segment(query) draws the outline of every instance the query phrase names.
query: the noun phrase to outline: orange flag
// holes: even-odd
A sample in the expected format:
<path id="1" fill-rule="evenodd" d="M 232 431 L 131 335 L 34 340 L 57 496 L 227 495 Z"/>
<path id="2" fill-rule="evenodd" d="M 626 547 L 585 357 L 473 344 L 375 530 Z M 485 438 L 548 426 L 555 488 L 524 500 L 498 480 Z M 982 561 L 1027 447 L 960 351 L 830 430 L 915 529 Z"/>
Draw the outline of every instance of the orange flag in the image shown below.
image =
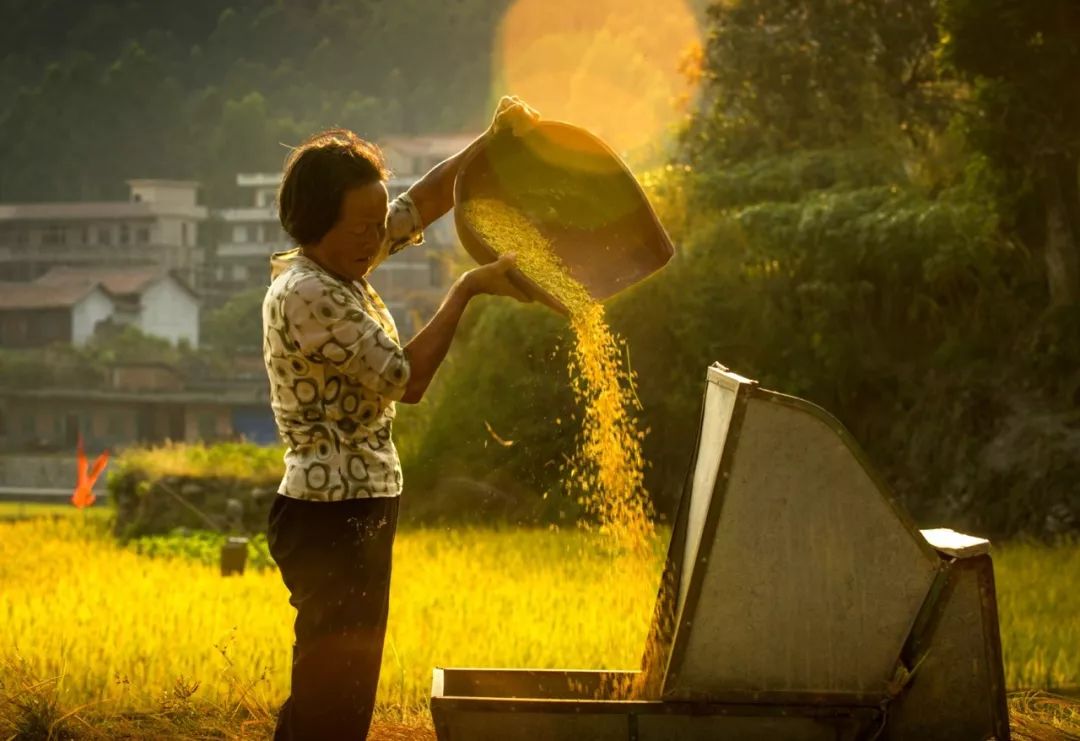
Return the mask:
<path id="1" fill-rule="evenodd" d="M 83 440 L 80 432 L 77 441 L 77 483 L 72 499 L 73 504 L 80 509 L 92 505 L 96 499 L 92 487 L 108 462 L 110 452 L 106 449 L 95 461 L 92 468 L 88 470 L 87 460 L 83 447 Z"/>

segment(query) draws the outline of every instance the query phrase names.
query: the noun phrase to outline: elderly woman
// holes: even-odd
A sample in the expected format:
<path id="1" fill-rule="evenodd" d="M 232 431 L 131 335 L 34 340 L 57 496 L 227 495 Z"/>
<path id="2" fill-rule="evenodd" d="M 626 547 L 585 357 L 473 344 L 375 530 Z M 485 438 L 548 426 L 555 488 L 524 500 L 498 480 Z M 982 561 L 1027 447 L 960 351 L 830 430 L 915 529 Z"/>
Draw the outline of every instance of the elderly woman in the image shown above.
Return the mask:
<path id="1" fill-rule="evenodd" d="M 423 243 L 423 229 L 452 208 L 454 178 L 468 152 L 491 133 L 506 128 L 520 133 L 537 114 L 515 98 L 502 98 L 490 130 L 463 151 L 435 167 L 400 197 L 389 200 L 385 182 L 388 174 L 378 149 L 346 130 L 329 130 L 311 138 L 289 154 L 278 196 L 280 223 L 299 247 L 272 256 L 272 282 L 263 301 L 264 352 L 276 425 L 286 445 L 285 473 L 269 515 L 268 542 L 296 611 L 291 694 L 279 713 L 274 739 L 360 739 L 367 735 L 374 703 L 388 612 L 392 548 L 403 477 L 392 437 L 395 401 L 419 402 L 448 350 L 461 315 L 472 298 L 485 293 L 527 300 L 506 278 L 514 260 L 509 255 L 460 275 L 430 322 L 409 343 L 401 344 L 392 316 L 365 277 L 385 259 L 405 247 Z"/>

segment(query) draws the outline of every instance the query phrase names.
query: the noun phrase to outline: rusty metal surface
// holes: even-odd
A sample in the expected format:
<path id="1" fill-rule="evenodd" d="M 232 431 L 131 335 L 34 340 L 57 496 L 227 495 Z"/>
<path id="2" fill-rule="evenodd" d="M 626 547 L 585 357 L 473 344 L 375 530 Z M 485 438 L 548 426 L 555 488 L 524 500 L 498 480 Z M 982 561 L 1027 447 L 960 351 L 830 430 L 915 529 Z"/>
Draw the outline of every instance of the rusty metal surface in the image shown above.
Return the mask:
<path id="1" fill-rule="evenodd" d="M 553 250 L 566 266 L 569 274 L 583 284 L 593 298 L 602 301 L 647 277 L 664 266 L 674 254 L 673 245 L 637 181 L 615 152 L 586 130 L 558 121 L 543 121 L 522 137 L 507 132 L 491 137 L 476 148 L 462 165 L 455 183 L 455 205 L 473 198 L 493 198 L 527 211 L 525 204 L 536 202 L 554 204 L 559 218 L 540 221 L 529 219 L 551 243 Z M 495 260 L 495 252 L 467 223 L 460 208 L 455 208 L 455 226 L 464 247 L 479 264 Z M 514 282 L 536 299 L 565 315 L 566 309 L 556 299 L 518 271 L 510 273 Z"/>

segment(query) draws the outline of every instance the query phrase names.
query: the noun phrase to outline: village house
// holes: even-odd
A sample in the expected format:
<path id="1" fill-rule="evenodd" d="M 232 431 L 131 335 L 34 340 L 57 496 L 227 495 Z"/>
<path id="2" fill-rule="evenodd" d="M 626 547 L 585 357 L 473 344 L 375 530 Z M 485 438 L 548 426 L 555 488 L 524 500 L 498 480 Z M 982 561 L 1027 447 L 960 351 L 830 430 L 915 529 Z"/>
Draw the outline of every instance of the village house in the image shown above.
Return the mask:
<path id="1" fill-rule="evenodd" d="M 55 342 L 63 342 L 79 346 L 84 345 L 101 322 L 108 320 L 116 311 L 114 297 L 99 284 L 71 284 L 46 288 L 32 283 L 3 281 L 0 285 L 0 348 L 12 348 L 45 345 Z"/>
<path id="2" fill-rule="evenodd" d="M 175 272 L 151 266 L 126 268 L 81 268 L 59 267 L 53 268 L 32 282 L 44 292 L 73 285 L 100 285 L 113 297 L 115 310 L 110 319 L 118 326 L 134 326 L 144 334 L 165 339 L 174 345 L 184 340 L 193 348 L 198 346 L 199 332 L 200 298 L 186 281 Z"/>
<path id="3" fill-rule="evenodd" d="M 34 281 L 0 282 L 0 347 L 9 348 L 44 346 L 58 341 L 82 346 L 104 325 L 137 327 L 144 334 L 165 339 L 175 345 L 183 341 L 196 348 L 199 337 L 199 298 L 187 284 L 174 274 L 154 267 L 134 268 L 77 268 L 55 267 Z"/>
<path id="4" fill-rule="evenodd" d="M 189 284 L 193 284 L 202 258 L 199 227 L 207 220 L 207 209 L 196 203 L 198 183 L 188 181 L 140 179 L 128 181 L 130 198 L 126 201 L 0 204 L 0 272 L 6 280 L 30 281 L 57 266 L 111 266 L 152 265 L 175 272 Z"/>
<path id="5" fill-rule="evenodd" d="M 243 173 L 236 176 L 237 185 L 247 202 L 240 207 L 215 209 L 212 214 L 216 237 L 201 275 L 201 290 L 207 307 L 218 307 L 235 294 L 269 285 L 269 257 L 273 252 L 289 249 L 289 239 L 280 225 L 275 204 L 281 173 Z"/>

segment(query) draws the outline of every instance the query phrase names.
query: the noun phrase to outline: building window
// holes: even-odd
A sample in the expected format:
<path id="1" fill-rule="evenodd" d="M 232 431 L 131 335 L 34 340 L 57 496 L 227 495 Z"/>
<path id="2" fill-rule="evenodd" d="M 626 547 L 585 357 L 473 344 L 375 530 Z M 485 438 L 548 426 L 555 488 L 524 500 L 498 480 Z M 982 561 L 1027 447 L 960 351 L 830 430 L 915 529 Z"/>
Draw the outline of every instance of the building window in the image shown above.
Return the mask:
<path id="1" fill-rule="evenodd" d="M 110 245 L 112 242 L 112 231 L 110 227 L 102 226 L 97 229 L 97 243 L 103 245 Z"/>
<path id="2" fill-rule="evenodd" d="M 86 245 L 90 244 L 90 231 L 89 227 L 84 225 L 81 229 L 81 244 Z"/>
<path id="3" fill-rule="evenodd" d="M 246 241 L 246 236 L 247 232 L 245 227 L 242 225 L 233 225 L 233 237 L 232 241 L 235 243 L 242 243 Z"/>
<path id="4" fill-rule="evenodd" d="M 148 244 L 150 241 L 150 231 L 149 227 L 140 227 L 136 229 L 135 238 L 137 244 Z"/>
<path id="5" fill-rule="evenodd" d="M 41 244 L 47 246 L 64 245 L 66 236 L 64 227 L 57 225 L 51 225 L 44 228 L 41 235 Z"/>
<path id="6" fill-rule="evenodd" d="M 37 435 L 36 426 L 36 419 L 32 412 L 23 417 L 22 420 L 22 429 L 24 437 L 30 440 L 36 440 Z"/>
<path id="7" fill-rule="evenodd" d="M 119 228 L 119 244 L 126 245 L 130 243 L 130 227 L 126 224 L 121 224 Z"/>
<path id="8" fill-rule="evenodd" d="M 181 222 L 181 243 L 184 247 L 189 245 L 189 241 L 188 222 Z"/>
<path id="9" fill-rule="evenodd" d="M 22 246 L 27 245 L 29 242 L 28 230 L 24 228 L 17 228 L 15 230 L 15 244 Z"/>
<path id="10" fill-rule="evenodd" d="M 240 282 L 248 280 L 249 272 L 247 266 L 243 265 L 231 265 L 231 278 L 233 281 Z"/>
<path id="11" fill-rule="evenodd" d="M 246 226 L 246 241 L 254 243 L 254 242 L 258 242 L 258 225 L 254 224 L 250 224 Z"/>

